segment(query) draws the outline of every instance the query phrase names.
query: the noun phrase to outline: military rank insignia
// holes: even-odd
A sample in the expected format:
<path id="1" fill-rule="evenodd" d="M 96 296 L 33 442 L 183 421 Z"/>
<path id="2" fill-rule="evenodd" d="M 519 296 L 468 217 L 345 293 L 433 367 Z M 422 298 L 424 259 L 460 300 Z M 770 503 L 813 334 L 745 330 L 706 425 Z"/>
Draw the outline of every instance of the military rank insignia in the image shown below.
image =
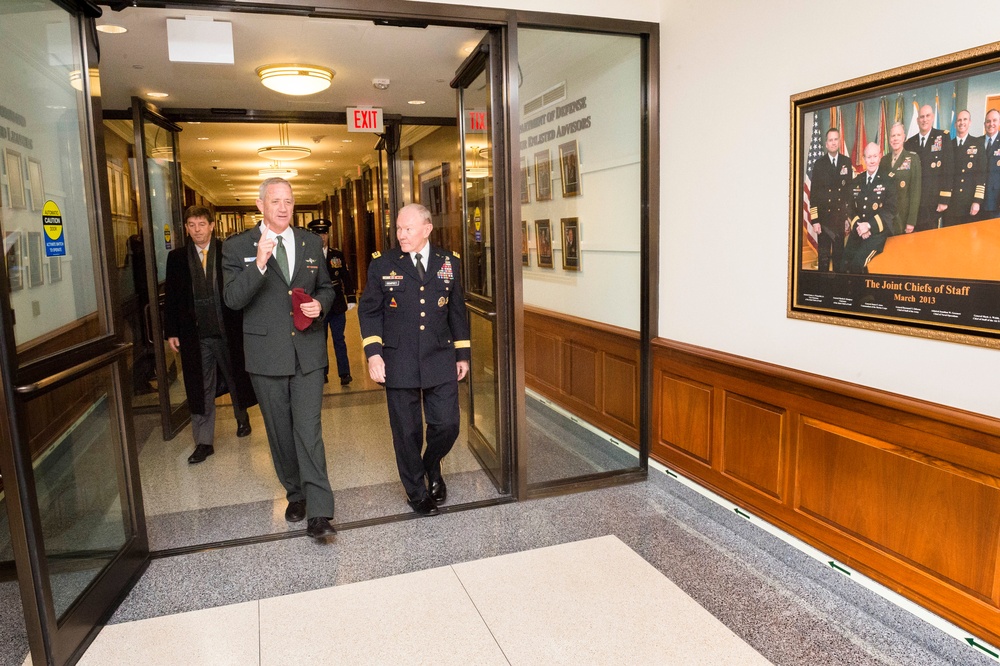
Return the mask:
<path id="1" fill-rule="evenodd" d="M 389 306 L 391 308 L 396 308 L 398 307 L 397 302 L 396 302 L 394 297 L 392 297 L 390 301 Z"/>
<path id="2" fill-rule="evenodd" d="M 338 268 L 342 267 L 342 262 L 340 258 L 336 257 L 334 257 L 331 262 L 331 263 L 334 268 Z"/>
<path id="3" fill-rule="evenodd" d="M 438 307 L 442 307 L 446 304 L 447 300 L 443 297 L 439 297 L 437 304 L 438 304 Z"/>

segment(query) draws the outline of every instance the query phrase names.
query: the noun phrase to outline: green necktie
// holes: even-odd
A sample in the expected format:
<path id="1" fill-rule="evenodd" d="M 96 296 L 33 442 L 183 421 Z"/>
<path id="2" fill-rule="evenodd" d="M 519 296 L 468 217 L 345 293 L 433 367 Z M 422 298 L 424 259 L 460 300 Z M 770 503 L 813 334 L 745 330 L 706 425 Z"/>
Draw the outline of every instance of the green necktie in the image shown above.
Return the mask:
<path id="1" fill-rule="evenodd" d="M 277 242 L 277 247 L 274 255 L 277 263 L 287 283 L 290 281 L 290 276 L 287 253 L 283 243 L 283 237 L 279 234 L 276 238 Z"/>

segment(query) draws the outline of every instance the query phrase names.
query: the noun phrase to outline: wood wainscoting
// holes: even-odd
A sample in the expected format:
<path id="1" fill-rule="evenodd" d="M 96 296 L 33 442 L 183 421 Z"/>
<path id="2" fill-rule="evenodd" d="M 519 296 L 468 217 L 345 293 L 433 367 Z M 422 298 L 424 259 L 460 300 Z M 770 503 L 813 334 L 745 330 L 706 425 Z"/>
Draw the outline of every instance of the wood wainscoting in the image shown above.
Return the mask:
<path id="1" fill-rule="evenodd" d="M 638 448 L 639 438 L 640 372 L 639 334 L 634 331 L 535 308 L 524 307 L 524 356 L 526 385 L 567 410 L 626 443 Z"/>
<path id="2" fill-rule="evenodd" d="M 652 456 L 841 561 L 996 645 L 1000 641 L 1000 420 L 710 350 L 659 339 L 653 345 Z"/>

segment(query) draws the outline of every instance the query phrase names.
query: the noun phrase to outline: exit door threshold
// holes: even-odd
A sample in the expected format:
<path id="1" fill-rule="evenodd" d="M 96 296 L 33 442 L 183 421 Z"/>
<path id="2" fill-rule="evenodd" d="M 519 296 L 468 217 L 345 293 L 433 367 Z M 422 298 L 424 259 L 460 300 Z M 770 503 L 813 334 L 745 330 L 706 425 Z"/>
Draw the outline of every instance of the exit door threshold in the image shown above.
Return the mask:
<path id="1" fill-rule="evenodd" d="M 188 546 L 152 551 L 149 556 L 151 560 L 183 555 L 202 553 L 228 548 L 259 544 L 306 536 L 306 528 L 287 532 L 275 533 Z M 334 524 L 335 529 L 339 532 L 379 525 L 401 522 L 416 519 L 425 519 L 424 517 L 412 512 L 397 514 L 376 518 Z M 499 498 L 487 499 L 450 506 L 438 507 L 441 515 L 506 504 L 516 501 L 511 495 Z"/>

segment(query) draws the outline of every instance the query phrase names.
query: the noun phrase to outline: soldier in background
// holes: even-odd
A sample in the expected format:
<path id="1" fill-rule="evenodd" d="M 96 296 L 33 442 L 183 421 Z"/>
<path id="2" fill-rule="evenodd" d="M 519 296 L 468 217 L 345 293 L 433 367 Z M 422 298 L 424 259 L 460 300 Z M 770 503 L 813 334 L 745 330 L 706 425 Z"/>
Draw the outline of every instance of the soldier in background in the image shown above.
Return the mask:
<path id="1" fill-rule="evenodd" d="M 346 313 L 356 307 L 356 289 L 353 277 L 346 264 L 345 256 L 341 250 L 328 247 L 328 233 L 333 223 L 325 219 L 319 218 L 308 223 L 307 227 L 322 238 L 325 262 L 335 293 L 334 300 L 326 319 L 334 349 L 340 383 L 343 386 L 349 385 L 352 381 L 349 357 L 345 339 Z"/>

